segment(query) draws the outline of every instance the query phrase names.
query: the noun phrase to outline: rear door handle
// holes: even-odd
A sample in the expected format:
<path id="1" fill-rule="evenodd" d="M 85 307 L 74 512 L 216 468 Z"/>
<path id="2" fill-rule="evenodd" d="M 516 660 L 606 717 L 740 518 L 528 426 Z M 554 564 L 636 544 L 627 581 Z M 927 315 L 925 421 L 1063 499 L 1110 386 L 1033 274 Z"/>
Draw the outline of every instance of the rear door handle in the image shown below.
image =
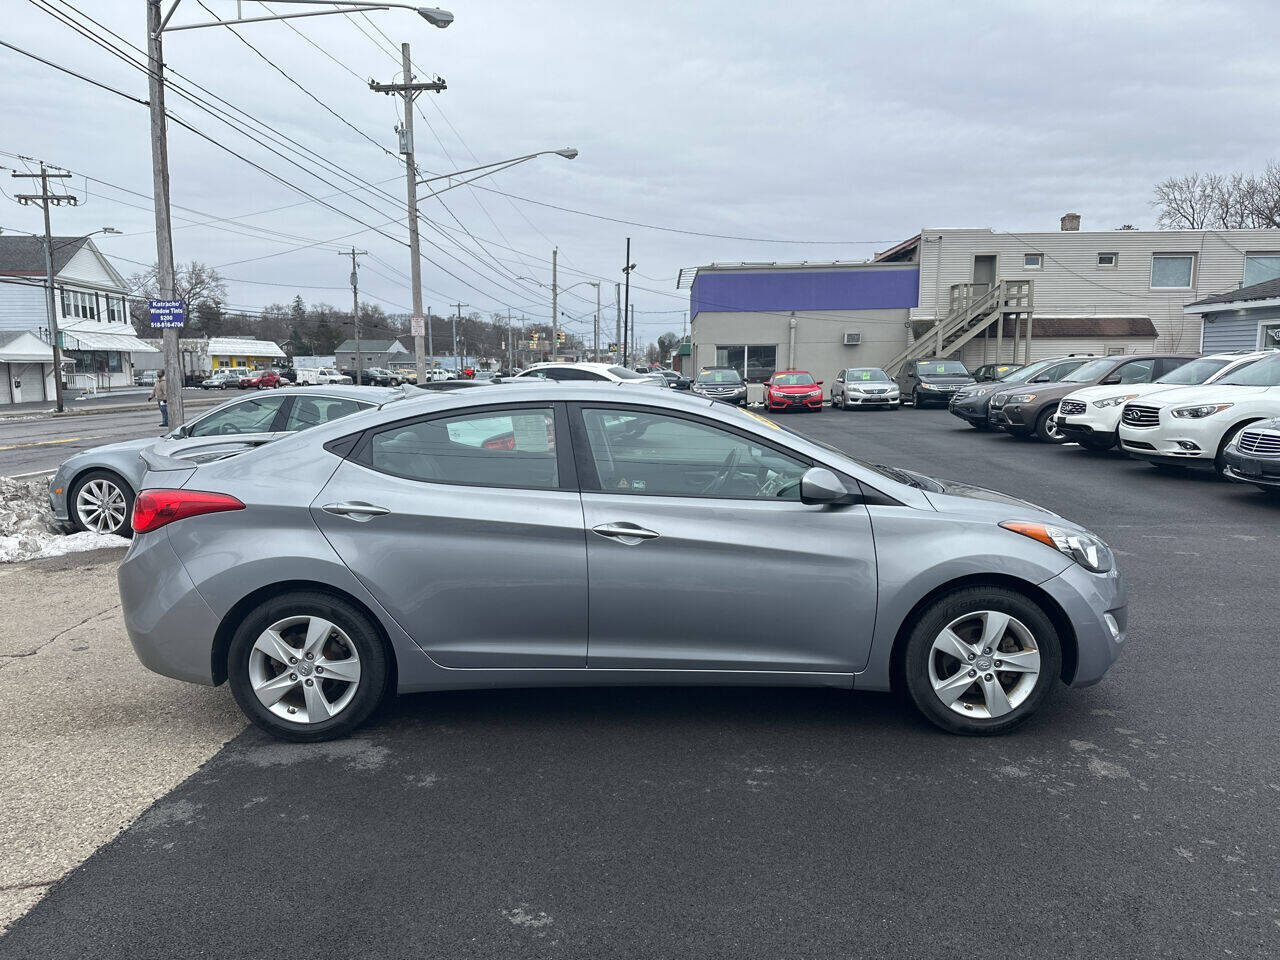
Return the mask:
<path id="1" fill-rule="evenodd" d="M 322 509 L 327 512 L 339 516 L 345 516 L 358 521 L 367 521 L 376 516 L 381 516 L 391 513 L 390 509 L 385 507 L 371 504 L 361 501 L 346 501 L 324 505 Z"/>
<path id="2" fill-rule="evenodd" d="M 637 543 L 643 540 L 659 538 L 660 534 L 632 523 L 624 522 L 618 522 L 598 525 L 592 528 L 593 532 L 602 536 L 616 539 L 625 543 Z"/>

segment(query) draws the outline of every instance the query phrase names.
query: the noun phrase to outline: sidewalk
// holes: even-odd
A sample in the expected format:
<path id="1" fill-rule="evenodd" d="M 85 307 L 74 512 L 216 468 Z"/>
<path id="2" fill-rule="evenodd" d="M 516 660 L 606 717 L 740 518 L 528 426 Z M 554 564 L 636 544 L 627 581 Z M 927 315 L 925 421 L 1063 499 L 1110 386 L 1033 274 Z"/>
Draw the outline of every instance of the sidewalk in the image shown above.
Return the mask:
<path id="1" fill-rule="evenodd" d="M 34 401 L 0 406 L 0 421 L 15 419 L 27 419 L 38 416 L 72 416 L 127 412 L 154 408 L 154 402 L 146 399 L 150 393 L 150 388 L 123 388 L 109 393 L 105 392 L 92 397 L 73 397 L 69 392 L 64 394 L 64 414 L 56 414 L 54 401 L 48 400 Z M 199 407 L 212 405 L 228 398 L 220 393 L 211 398 L 209 392 L 194 388 L 186 388 L 183 392 L 184 406 L 189 407 Z"/>

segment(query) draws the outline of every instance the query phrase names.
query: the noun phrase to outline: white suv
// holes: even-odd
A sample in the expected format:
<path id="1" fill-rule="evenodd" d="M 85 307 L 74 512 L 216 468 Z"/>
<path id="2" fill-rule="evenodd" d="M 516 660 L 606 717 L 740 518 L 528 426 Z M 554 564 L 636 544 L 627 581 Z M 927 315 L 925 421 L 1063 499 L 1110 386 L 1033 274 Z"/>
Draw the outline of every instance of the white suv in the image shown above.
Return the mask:
<path id="1" fill-rule="evenodd" d="M 518 379 L 526 380 L 534 378 L 560 382 L 582 382 L 586 381 L 611 382 L 635 386 L 668 387 L 665 378 L 657 375 L 642 374 L 618 365 L 590 362 L 547 362 L 532 365 L 513 378 L 507 378 L 509 382 Z"/>
<path id="2" fill-rule="evenodd" d="M 1224 455 L 1225 448 L 1249 423 L 1280 415 L 1280 351 L 1270 351 L 1260 358 L 1238 366 L 1211 383 L 1171 389 L 1150 397 L 1124 404 L 1119 431 L 1120 446 L 1129 455 L 1158 464 L 1211 467 L 1223 476 L 1227 465 Z"/>
<path id="3" fill-rule="evenodd" d="M 1127 402 L 1177 387 L 1213 383 L 1237 369 L 1267 355 L 1269 351 L 1247 353 L 1226 353 L 1207 355 L 1187 362 L 1150 383 L 1131 383 L 1120 386 L 1091 386 L 1071 393 L 1060 401 L 1057 410 L 1057 427 L 1068 439 L 1089 450 L 1100 451 L 1108 450 L 1117 443 L 1122 409 Z"/>

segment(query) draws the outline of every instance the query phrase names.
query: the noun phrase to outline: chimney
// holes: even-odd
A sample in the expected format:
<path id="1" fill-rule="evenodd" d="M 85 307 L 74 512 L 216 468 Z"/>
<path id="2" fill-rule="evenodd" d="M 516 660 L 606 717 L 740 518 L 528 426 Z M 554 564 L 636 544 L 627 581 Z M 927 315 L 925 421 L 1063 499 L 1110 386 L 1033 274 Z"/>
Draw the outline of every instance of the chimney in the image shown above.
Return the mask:
<path id="1" fill-rule="evenodd" d="M 1060 231 L 1069 232 L 1079 231 L 1081 219 L 1080 215 L 1075 213 L 1067 213 L 1060 218 Z"/>

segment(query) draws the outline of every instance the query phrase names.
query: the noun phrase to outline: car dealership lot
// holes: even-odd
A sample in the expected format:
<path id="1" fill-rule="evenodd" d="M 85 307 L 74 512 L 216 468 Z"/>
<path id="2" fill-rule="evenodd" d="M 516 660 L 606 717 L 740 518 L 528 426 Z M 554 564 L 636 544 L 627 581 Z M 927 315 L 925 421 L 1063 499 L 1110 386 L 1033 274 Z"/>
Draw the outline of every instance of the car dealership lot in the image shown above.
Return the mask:
<path id="1" fill-rule="evenodd" d="M 288 953 L 322 956 L 825 956 L 1264 956 L 1280 936 L 1276 698 L 1268 664 L 1275 635 L 1271 603 L 1280 503 L 1246 486 L 1164 474 L 1136 461 L 972 431 L 942 409 L 844 412 L 827 409 L 778 421 L 867 459 L 981 484 L 1040 503 L 1090 527 L 1114 546 L 1131 591 L 1129 650 L 1098 687 L 1061 692 L 1012 736 L 974 741 L 942 735 L 888 696 L 807 690 L 701 689 L 490 691 L 404 697 L 354 739 L 311 747 L 284 745 L 249 729 L 218 750 L 235 713 L 228 691 L 192 688 L 152 676 L 132 660 L 115 608 L 92 608 L 90 652 L 31 643 L 0 662 L 0 702 L 45 699 L 74 720 L 77 697 L 147 703 L 126 724 L 137 732 L 120 759 L 99 755 L 100 784 L 74 772 L 94 739 L 111 739 L 127 721 L 92 708 L 100 723 L 71 723 L 57 750 L 40 755 L 44 727 L 23 720 L 11 755 L 40 757 L 19 778 L 56 787 L 20 791 L 12 804 L 31 831 L 57 838 L 84 828 L 96 840 L 49 864 L 55 874 L 111 834 L 94 791 L 122 776 L 109 793 L 138 798 L 111 817 L 143 816 L 64 880 L 0 942 L 0 956 L 259 956 Z M 26 579 L 14 602 L 60 631 L 65 603 Z M 191 777 L 148 809 L 144 803 L 182 778 L 140 780 L 175 753 Z M 110 565 L 97 560 L 80 568 L 91 596 L 109 596 Z M 117 662 L 109 674 L 82 657 L 99 647 Z M 663 598 L 636 596 L 635 617 Z M 64 805 L 79 817 L 58 819 L 45 813 Z"/>

